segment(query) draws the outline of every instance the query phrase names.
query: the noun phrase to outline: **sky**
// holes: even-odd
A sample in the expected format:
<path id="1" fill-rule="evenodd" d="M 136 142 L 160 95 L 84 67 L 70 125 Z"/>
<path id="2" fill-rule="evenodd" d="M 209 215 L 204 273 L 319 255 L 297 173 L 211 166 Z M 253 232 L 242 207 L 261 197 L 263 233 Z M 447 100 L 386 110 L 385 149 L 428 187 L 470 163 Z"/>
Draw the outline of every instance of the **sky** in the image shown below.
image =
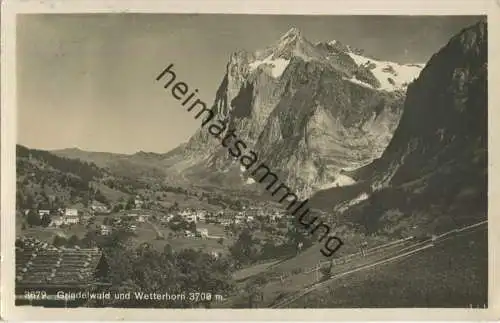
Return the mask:
<path id="1" fill-rule="evenodd" d="M 478 21 L 480 17 L 472 16 L 285 16 L 204 14 L 200 15 L 146 14 L 38 14 L 18 16 L 17 28 L 18 143 L 30 148 L 45 149 L 79 148 L 84 150 L 129 153 L 140 151 L 164 153 L 187 141 L 200 125 L 154 78 L 171 63 L 179 81 L 183 81 L 192 89 L 199 89 L 197 97 L 209 104 L 213 102 L 216 90 L 223 78 L 230 53 L 240 49 L 254 51 L 275 43 L 289 28 L 296 27 L 310 42 L 336 40 L 361 49 L 377 58 L 404 63 L 424 63 L 463 28 Z"/>

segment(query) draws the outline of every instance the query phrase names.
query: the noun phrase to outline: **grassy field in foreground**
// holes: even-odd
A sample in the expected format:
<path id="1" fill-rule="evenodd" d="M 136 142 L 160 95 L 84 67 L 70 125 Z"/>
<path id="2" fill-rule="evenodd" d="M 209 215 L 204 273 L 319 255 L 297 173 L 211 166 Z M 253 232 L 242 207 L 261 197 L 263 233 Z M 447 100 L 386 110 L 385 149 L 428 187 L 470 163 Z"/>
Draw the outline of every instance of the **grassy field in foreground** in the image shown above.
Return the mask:
<path id="1" fill-rule="evenodd" d="M 379 266 L 349 275 L 333 281 L 328 286 L 308 294 L 288 306 L 293 308 L 316 307 L 326 308 L 425 307 L 482 307 L 487 304 L 488 278 L 488 255 L 487 230 L 481 229 L 465 235 L 448 240 L 438 244 L 434 247 L 400 261 Z"/>
<path id="2" fill-rule="evenodd" d="M 241 269 L 237 271 L 233 274 L 233 278 L 237 281 L 245 279 L 266 271 L 271 266 L 279 262 L 281 260 L 274 260 L 263 263 L 262 263 Z"/>
<path id="3" fill-rule="evenodd" d="M 318 282 L 321 277 L 321 273 L 307 270 L 325 258 L 317 256 L 319 248 L 317 246 L 313 246 L 292 259 L 285 260 L 269 268 L 263 267 L 257 272 L 252 273 L 262 278 L 267 282 L 262 286 L 257 289 L 264 294 L 257 307 L 268 307 L 280 300 L 299 292 L 312 285 Z M 332 270 L 333 275 L 350 270 L 399 254 L 401 249 L 405 248 L 409 244 L 403 244 L 393 248 L 386 248 L 375 253 L 371 253 L 364 257 L 355 254 L 348 262 L 336 264 Z M 248 307 L 248 295 L 242 293 L 238 293 L 226 301 L 222 306 L 225 307 L 244 308 Z M 313 262 L 309 262 L 303 261 L 302 267 L 297 259 L 304 260 L 316 260 Z M 248 278 L 248 271 L 256 270 L 257 268 L 250 267 L 245 269 Z M 244 288 L 246 282 L 241 282 L 240 287 Z M 290 270 L 301 269 L 298 273 Z M 282 275 L 283 280 L 279 279 Z"/>

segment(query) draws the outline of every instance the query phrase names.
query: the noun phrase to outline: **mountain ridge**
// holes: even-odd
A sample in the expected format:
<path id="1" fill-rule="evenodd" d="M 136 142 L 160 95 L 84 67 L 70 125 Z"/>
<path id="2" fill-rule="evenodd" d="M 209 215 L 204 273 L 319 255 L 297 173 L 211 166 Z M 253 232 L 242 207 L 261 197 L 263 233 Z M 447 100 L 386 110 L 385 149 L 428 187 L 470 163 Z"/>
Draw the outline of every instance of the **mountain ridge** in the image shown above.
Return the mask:
<path id="1" fill-rule="evenodd" d="M 335 212 L 340 219 L 357 222 L 371 232 L 391 227 L 392 233 L 407 234 L 428 230 L 438 232 L 462 225 L 471 224 L 487 217 L 488 184 L 487 126 L 487 51 L 487 25 L 485 21 L 481 21 L 460 31 L 433 56 L 417 80 L 408 88 L 403 115 L 391 141 L 380 158 L 367 166 L 347 174 L 355 178 L 359 184 L 351 188 L 349 192 L 332 189 L 318 192 L 311 198 L 312 203 Z M 331 203 L 334 196 L 337 200 L 333 209 Z"/>
<path id="2" fill-rule="evenodd" d="M 356 168 L 368 163 L 380 154 L 388 143 L 401 114 L 400 108 L 404 94 L 404 90 L 376 90 L 378 79 L 369 71 L 377 65 L 370 61 L 359 64 L 347 53 L 336 51 L 329 52 L 312 44 L 296 29 L 291 29 L 274 44 L 254 53 L 240 50 L 231 54 L 225 75 L 217 91 L 212 110 L 219 119 L 227 123 L 227 129 L 237 129 L 238 137 L 262 157 L 262 161 L 280 173 L 287 183 L 297 188 L 303 196 L 310 194 L 314 187 L 334 183 L 341 184 L 348 181 L 337 180 L 343 167 Z M 244 186 L 248 179 L 239 180 L 238 172 L 230 171 L 234 161 L 206 131 L 200 130 L 188 141 L 184 154 L 184 161 L 169 168 L 174 172 L 182 172 L 194 180 L 200 177 L 204 167 L 211 169 L 205 177 L 210 183 L 210 177 L 219 176 L 212 171 L 228 174 L 228 185 Z M 314 153 L 321 158 L 311 164 L 311 157 Z M 336 148 L 324 148 L 329 141 Z"/>
<path id="3" fill-rule="evenodd" d="M 218 117 L 228 121 L 228 128 L 237 129 L 239 137 L 255 149 L 267 164 L 284 178 L 285 182 L 297 188 L 300 195 L 307 196 L 317 189 L 333 186 L 351 185 L 354 181 L 342 172 L 369 164 L 381 154 L 390 140 L 401 115 L 401 108 L 405 90 L 380 91 L 375 88 L 380 82 L 371 71 L 377 63 L 369 59 L 357 63 L 353 57 L 364 52 L 335 40 L 311 44 L 298 29 L 292 28 L 276 42 L 262 50 L 257 50 L 253 53 L 241 50 L 232 53 L 212 107 Z M 259 190 L 246 175 L 241 172 L 224 149 L 205 132 L 199 130 L 187 142 L 169 152 L 160 154 L 139 152 L 127 155 L 110 155 L 76 152 L 72 156 L 86 160 L 95 160 L 101 167 L 122 169 L 120 175 L 138 168 L 142 168 L 138 175 L 161 177 L 205 185 L 220 183 L 226 177 L 228 185 L 253 190 Z M 54 153 L 71 157 L 71 152 L 59 151 Z M 287 60 L 286 64 L 279 65 L 277 60 Z M 312 163 L 311 156 L 317 156 Z"/>

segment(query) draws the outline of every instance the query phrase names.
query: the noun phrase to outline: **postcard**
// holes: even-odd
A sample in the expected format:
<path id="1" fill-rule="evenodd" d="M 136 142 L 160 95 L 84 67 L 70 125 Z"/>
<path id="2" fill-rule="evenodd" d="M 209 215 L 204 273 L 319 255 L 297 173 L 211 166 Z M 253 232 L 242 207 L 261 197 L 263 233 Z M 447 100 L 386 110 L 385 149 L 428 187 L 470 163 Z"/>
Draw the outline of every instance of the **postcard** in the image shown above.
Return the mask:
<path id="1" fill-rule="evenodd" d="M 498 100 L 498 72 L 500 5 L 494 1 L 374 2 L 278 1 L 174 1 L 100 2 L 90 1 L 3 2 L 2 12 L 2 108 L 1 121 L 2 317 L 11 320 L 257 320 L 326 320 L 457 319 L 484 320 L 500 318 L 498 284 L 499 230 L 495 174 L 495 104 Z"/>

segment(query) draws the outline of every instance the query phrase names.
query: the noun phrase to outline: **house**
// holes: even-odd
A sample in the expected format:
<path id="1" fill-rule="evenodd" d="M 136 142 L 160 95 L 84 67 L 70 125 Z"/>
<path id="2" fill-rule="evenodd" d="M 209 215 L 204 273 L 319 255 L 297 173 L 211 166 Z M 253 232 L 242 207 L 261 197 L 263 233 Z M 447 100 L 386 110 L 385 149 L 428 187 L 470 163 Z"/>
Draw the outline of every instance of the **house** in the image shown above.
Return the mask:
<path id="1" fill-rule="evenodd" d="M 87 300 L 81 299 L 67 300 L 55 297 L 62 292 L 67 293 L 80 291 L 89 292 L 104 286 L 110 286 L 108 279 L 109 275 L 109 265 L 105 256 L 102 251 L 96 248 L 83 249 L 77 248 L 58 248 L 46 246 L 32 246 L 21 243 L 16 244 L 15 262 L 16 266 L 15 270 L 16 274 L 15 281 L 16 305 L 52 306 L 61 307 L 68 305 L 73 306 L 81 306 Z M 45 296 L 39 299 L 26 298 L 30 291 L 43 290 Z"/>
<path id="2" fill-rule="evenodd" d="M 64 218 L 64 223 L 67 224 L 76 224 L 80 222 L 80 217 L 79 219 L 78 215 L 73 215 L 69 216 L 67 214 Z"/>
<path id="3" fill-rule="evenodd" d="M 53 216 L 49 225 L 53 227 L 59 227 L 65 223 L 64 221 L 64 217 L 62 216 Z"/>
<path id="4" fill-rule="evenodd" d="M 212 221 L 216 219 L 217 215 L 215 213 L 211 212 L 207 212 L 206 217 L 205 215 L 205 220 L 208 221 Z"/>
<path id="5" fill-rule="evenodd" d="M 191 214 L 187 216 L 186 215 L 185 220 L 188 222 L 192 222 L 196 223 L 198 218 L 197 219 L 197 215 L 195 214 Z"/>
<path id="6" fill-rule="evenodd" d="M 50 215 L 50 210 L 38 210 L 38 214 L 40 217 L 41 218 L 45 215 Z"/>
<path id="7" fill-rule="evenodd" d="M 197 220 L 200 221 L 205 222 L 206 220 L 206 213 L 204 212 L 199 212 L 197 215 Z"/>
<path id="8" fill-rule="evenodd" d="M 285 214 L 280 212 L 275 211 L 267 214 L 268 217 L 271 222 L 276 222 L 280 220 Z"/>
<path id="9" fill-rule="evenodd" d="M 234 221 L 230 218 L 228 217 L 224 217 L 219 220 L 221 225 L 228 226 Z"/>
<path id="10" fill-rule="evenodd" d="M 76 224 L 80 222 L 80 220 L 79 216 L 71 215 L 69 216 L 65 215 L 63 216 L 59 215 L 55 215 L 57 216 L 52 216 L 51 221 L 49 225 L 54 227 L 58 227 L 62 225 L 68 224 L 68 225 L 72 224 Z"/>
<path id="11" fill-rule="evenodd" d="M 73 217 L 78 216 L 78 210 L 76 209 L 70 208 L 66 208 L 68 209 L 65 209 L 64 215 L 67 217 Z"/>
<path id="12" fill-rule="evenodd" d="M 143 207 L 144 202 L 140 197 L 136 197 L 134 201 L 135 208 L 139 209 Z"/>
<path id="13" fill-rule="evenodd" d="M 126 215 L 126 216 L 133 219 L 138 222 L 146 222 L 148 219 L 150 215 L 146 214 L 144 214 L 130 213 Z"/>
<path id="14" fill-rule="evenodd" d="M 174 218 L 174 215 L 172 214 L 166 214 L 168 215 L 164 215 L 160 220 L 161 223 L 167 223 Z"/>
<path id="15" fill-rule="evenodd" d="M 100 231 L 101 235 L 109 235 L 111 233 L 111 229 L 110 227 L 105 225 L 101 225 L 100 227 Z"/>
<path id="16" fill-rule="evenodd" d="M 190 210 L 184 210 L 180 212 L 179 211 L 179 216 L 180 216 L 185 220 L 188 222 L 192 222 L 196 223 L 197 221 L 197 213 Z"/>
<path id="17" fill-rule="evenodd" d="M 93 203 L 91 207 L 92 211 L 96 214 L 109 214 L 110 212 L 110 210 L 105 205 Z"/>
<path id="18" fill-rule="evenodd" d="M 224 226 L 228 226 L 232 224 L 232 221 L 231 220 L 223 219 L 220 221 L 220 224 Z"/>
<path id="19" fill-rule="evenodd" d="M 204 238 L 208 238 L 208 229 L 204 228 L 197 228 L 196 230 L 196 234 L 201 237 Z"/>
<path id="20" fill-rule="evenodd" d="M 81 216 L 81 220 L 85 222 L 91 221 L 89 220 L 93 217 L 92 216 L 91 214 L 85 214 Z"/>
<path id="21" fill-rule="evenodd" d="M 137 222 L 139 222 L 143 223 L 148 221 L 149 217 L 149 215 L 140 214 L 142 215 L 138 215 L 138 217 L 136 219 Z"/>
<path id="22" fill-rule="evenodd" d="M 215 251 L 211 251 L 210 254 L 213 258 L 217 259 L 221 256 L 221 252 Z"/>

